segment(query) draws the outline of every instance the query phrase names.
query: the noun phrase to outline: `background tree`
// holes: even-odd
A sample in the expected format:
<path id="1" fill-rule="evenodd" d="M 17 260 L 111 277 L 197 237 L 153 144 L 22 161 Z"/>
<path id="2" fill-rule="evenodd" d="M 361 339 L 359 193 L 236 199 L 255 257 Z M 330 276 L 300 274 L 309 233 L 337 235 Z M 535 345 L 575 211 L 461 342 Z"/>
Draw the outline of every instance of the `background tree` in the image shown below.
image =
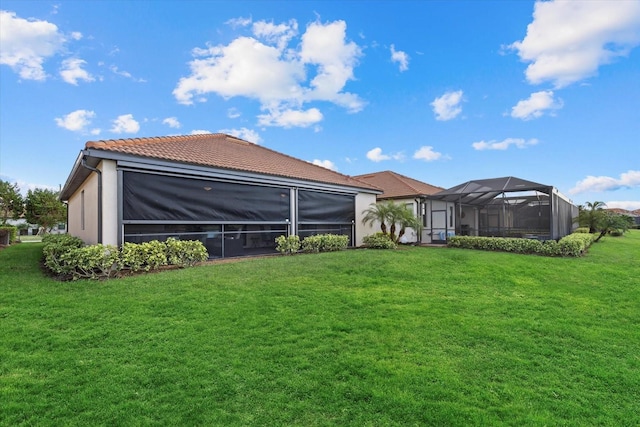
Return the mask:
<path id="1" fill-rule="evenodd" d="M 578 222 L 581 227 L 588 227 L 590 233 L 596 233 L 599 229 L 599 223 L 603 221 L 605 216 L 604 208 L 606 207 L 606 203 L 599 201 L 587 202 L 585 205 L 579 206 L 579 211 Z"/>
<path id="2" fill-rule="evenodd" d="M 11 184 L 6 181 L 0 180 L 0 225 L 5 225 L 8 219 L 18 219 L 23 212 L 24 208 L 24 202 L 19 190 L 17 183 Z"/>
<path id="3" fill-rule="evenodd" d="M 597 225 L 597 227 L 600 232 L 599 236 L 596 238 L 595 242 L 599 241 L 603 237 L 607 234 L 616 231 L 623 233 L 627 232 L 633 225 L 633 219 L 627 215 L 617 214 L 618 213 L 604 211 L 604 212 Z"/>
<path id="4" fill-rule="evenodd" d="M 25 209 L 25 217 L 29 223 L 36 224 L 43 228 L 45 232 L 50 232 L 55 224 L 66 222 L 66 207 L 58 198 L 58 192 L 46 189 L 37 189 L 33 190 L 29 190 L 26 198 Z"/>

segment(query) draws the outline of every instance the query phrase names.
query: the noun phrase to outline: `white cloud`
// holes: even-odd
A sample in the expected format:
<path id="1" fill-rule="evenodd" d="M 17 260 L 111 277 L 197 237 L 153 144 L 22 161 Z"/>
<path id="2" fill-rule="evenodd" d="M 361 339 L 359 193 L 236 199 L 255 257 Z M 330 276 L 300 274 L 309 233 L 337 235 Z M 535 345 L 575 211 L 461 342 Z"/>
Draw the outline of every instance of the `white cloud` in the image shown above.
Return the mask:
<path id="1" fill-rule="evenodd" d="M 92 119 L 95 118 L 95 112 L 87 110 L 81 109 L 72 112 L 60 118 L 55 118 L 55 121 L 58 126 L 71 131 L 81 132 L 85 132 L 90 124 Z"/>
<path id="2" fill-rule="evenodd" d="M 606 207 L 612 209 L 616 208 L 621 209 L 625 209 L 630 211 L 639 210 L 640 208 L 640 201 L 610 201 L 606 202 Z"/>
<path id="3" fill-rule="evenodd" d="M 259 124 L 263 126 L 277 126 L 286 128 L 295 127 L 307 127 L 320 122 L 323 118 L 322 113 L 316 108 L 312 108 L 306 111 L 300 110 L 287 110 L 283 111 L 275 110 L 271 111 L 267 114 L 262 114 L 258 116 Z"/>
<path id="4" fill-rule="evenodd" d="M 71 34 L 71 38 L 77 41 L 77 40 L 81 40 L 83 37 L 82 33 L 80 32 L 72 32 Z"/>
<path id="5" fill-rule="evenodd" d="M 139 123 L 134 119 L 132 114 L 128 114 L 124 115 L 120 115 L 117 119 L 113 120 L 113 125 L 110 131 L 114 133 L 130 133 L 134 134 L 138 132 L 140 128 Z"/>
<path id="6" fill-rule="evenodd" d="M 60 74 L 64 81 L 70 84 L 74 85 L 78 85 L 78 80 L 82 80 L 86 82 L 92 82 L 96 79 L 81 67 L 86 64 L 86 61 L 78 58 L 70 58 L 62 61 L 62 67 L 60 71 Z"/>
<path id="7" fill-rule="evenodd" d="M 61 51 L 66 40 L 55 24 L 46 21 L 36 20 L 28 20 L 17 17 L 15 13 L 2 10 L 0 14 L 0 64 L 10 66 L 22 79 L 42 81 L 46 79 L 47 75 L 42 64 L 49 58 Z"/>
<path id="8" fill-rule="evenodd" d="M 227 134 L 259 145 L 262 139 L 256 131 L 249 129 L 243 127 L 239 129 L 223 129 L 218 132 Z"/>
<path id="9" fill-rule="evenodd" d="M 399 68 L 400 72 L 408 70 L 409 56 L 405 52 L 401 51 L 396 51 L 393 43 L 390 48 L 391 54 L 391 58 L 392 62 L 396 62 L 399 64 Z"/>
<path id="10" fill-rule="evenodd" d="M 382 153 L 382 149 L 378 147 L 372 149 L 366 153 L 366 157 L 370 160 L 374 162 L 379 162 L 381 161 L 394 159 L 395 160 L 404 160 L 404 155 L 400 152 L 390 155 Z"/>
<path id="11" fill-rule="evenodd" d="M 145 83 L 146 83 L 146 80 L 141 78 L 136 78 L 130 73 L 126 71 L 120 70 L 117 66 L 113 65 L 108 68 L 115 74 L 129 79 L 130 79 L 136 82 Z"/>
<path id="12" fill-rule="evenodd" d="M 427 162 L 437 160 L 441 158 L 442 154 L 439 152 L 434 151 L 432 146 L 423 146 L 414 153 L 413 158 L 416 159 L 427 161 Z"/>
<path id="13" fill-rule="evenodd" d="M 262 21 L 252 24 L 252 37 L 245 36 L 239 37 L 227 44 L 193 49 L 194 59 L 189 63 L 190 74 L 178 81 L 173 93 L 178 103 L 191 104 L 195 101 L 206 101 L 206 95 L 215 94 L 224 98 L 244 97 L 256 100 L 260 103 L 261 109 L 269 112 L 258 117 L 261 123 L 272 126 L 308 126 L 322 119 L 322 114 L 318 108 L 304 108 L 305 104 L 318 101 L 330 102 L 345 108 L 350 112 L 360 111 L 365 105 L 358 95 L 343 91 L 347 82 L 354 79 L 353 70 L 362 51 L 355 43 L 346 41 L 346 25 L 343 20 L 324 24 L 316 22 L 307 27 L 295 47 L 288 47 L 297 35 L 297 22 L 293 20 L 278 25 Z"/>
<path id="14" fill-rule="evenodd" d="M 168 125 L 169 127 L 177 129 L 181 127 L 181 124 L 176 117 L 168 117 L 164 119 L 163 119 L 162 123 Z"/>
<path id="15" fill-rule="evenodd" d="M 476 150 L 507 150 L 510 146 L 514 146 L 521 149 L 525 148 L 528 146 L 536 145 L 539 141 L 536 139 L 531 139 L 527 140 L 520 138 L 508 138 L 502 141 L 497 141 L 493 140 L 488 142 L 484 141 L 474 142 L 471 146 Z"/>
<path id="16" fill-rule="evenodd" d="M 588 176 L 584 179 L 576 183 L 576 186 L 569 191 L 570 194 L 575 194 L 585 192 L 598 192 L 613 191 L 621 189 L 640 187 L 640 170 L 630 170 L 627 172 L 621 174 L 619 178 L 615 178 L 606 176 Z"/>
<path id="17" fill-rule="evenodd" d="M 554 92 L 549 90 L 547 91 L 541 91 L 533 93 L 531 95 L 528 99 L 519 101 L 512 109 L 511 113 L 511 117 L 524 120 L 528 120 L 541 117 L 546 110 L 554 110 L 562 108 L 563 104 L 561 100 L 554 100 Z"/>
<path id="18" fill-rule="evenodd" d="M 210 134 L 213 132 L 206 130 L 192 130 L 191 133 L 191 135 Z"/>
<path id="19" fill-rule="evenodd" d="M 529 63 L 525 73 L 528 81 L 533 84 L 551 81 L 558 89 L 596 74 L 599 66 L 610 63 L 619 57 L 628 55 L 629 51 L 640 43 L 640 1 L 628 1 L 592 0 L 590 1 L 536 1 L 534 8 L 533 21 L 527 26 L 527 34 L 523 40 L 513 43 L 509 47 L 516 50 L 522 61 Z"/>
<path id="20" fill-rule="evenodd" d="M 437 120 L 444 121 L 451 120 L 458 116 L 462 111 L 461 103 L 463 98 L 463 90 L 459 90 L 454 92 L 448 92 L 436 99 L 430 104 L 433 108 Z"/>
<path id="21" fill-rule="evenodd" d="M 317 165 L 331 170 L 336 171 L 338 170 L 336 166 L 332 161 L 328 160 L 323 160 L 315 159 L 311 162 L 315 165 Z"/>
<path id="22" fill-rule="evenodd" d="M 237 118 L 241 116 L 241 113 L 234 107 L 230 108 L 229 108 L 227 112 L 227 117 L 233 119 Z"/>

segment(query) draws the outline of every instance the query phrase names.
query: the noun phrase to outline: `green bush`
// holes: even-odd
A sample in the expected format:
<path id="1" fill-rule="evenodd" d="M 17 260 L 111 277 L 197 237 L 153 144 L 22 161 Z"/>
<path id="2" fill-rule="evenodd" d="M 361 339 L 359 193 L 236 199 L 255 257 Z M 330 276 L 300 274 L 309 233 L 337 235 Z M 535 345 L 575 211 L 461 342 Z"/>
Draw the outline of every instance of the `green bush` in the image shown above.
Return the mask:
<path id="1" fill-rule="evenodd" d="M 300 248 L 300 244 L 301 245 L 299 236 L 295 235 L 291 235 L 287 236 L 282 235 L 275 238 L 276 248 L 281 254 L 286 255 L 290 255 L 297 252 Z"/>
<path id="2" fill-rule="evenodd" d="M 588 233 L 590 232 L 589 227 L 579 227 L 574 230 L 574 233 Z"/>
<path id="3" fill-rule="evenodd" d="M 549 256 L 581 256 L 589 247 L 593 243 L 595 236 L 591 234 L 579 233 L 574 233 L 563 238 L 558 242 L 552 240 L 543 242 L 531 239 L 469 236 L 453 236 L 448 239 L 448 247 L 483 250 L 502 251 L 526 254 L 535 254 Z"/>
<path id="4" fill-rule="evenodd" d="M 9 236 L 9 241 L 8 239 L 9 244 L 14 243 L 16 240 L 18 233 L 18 228 L 14 226 L 10 225 L 2 225 L 4 226 L 0 226 L 0 235 L 2 235 L 6 232 Z"/>
<path id="5" fill-rule="evenodd" d="M 178 240 L 174 238 L 170 238 L 165 241 L 167 257 L 169 264 L 181 267 L 190 267 L 195 265 L 208 259 L 208 254 L 206 248 L 201 241 L 195 240 Z"/>
<path id="6" fill-rule="evenodd" d="M 71 266 L 61 259 L 62 255 L 74 249 L 81 248 L 84 244 L 82 240 L 67 234 L 49 234 L 42 237 L 44 263 L 47 268 L 55 274 L 60 275 L 65 275 L 70 274 L 73 269 L 73 266 Z"/>
<path id="7" fill-rule="evenodd" d="M 96 245 L 86 246 L 79 248 L 72 249 L 61 255 L 61 261 L 67 266 L 73 280 L 84 278 L 96 279 L 114 277 L 120 270 L 120 254 L 116 246 L 98 244 Z"/>
<path id="8" fill-rule="evenodd" d="M 319 234 L 306 237 L 302 240 L 301 247 L 303 252 L 312 253 L 338 251 L 346 249 L 349 242 L 349 236 L 344 235 L 324 234 Z"/>
<path id="9" fill-rule="evenodd" d="M 381 232 L 377 232 L 377 233 L 363 237 L 363 243 L 365 247 L 373 249 L 397 249 L 397 244 L 390 239 L 389 235 Z"/>

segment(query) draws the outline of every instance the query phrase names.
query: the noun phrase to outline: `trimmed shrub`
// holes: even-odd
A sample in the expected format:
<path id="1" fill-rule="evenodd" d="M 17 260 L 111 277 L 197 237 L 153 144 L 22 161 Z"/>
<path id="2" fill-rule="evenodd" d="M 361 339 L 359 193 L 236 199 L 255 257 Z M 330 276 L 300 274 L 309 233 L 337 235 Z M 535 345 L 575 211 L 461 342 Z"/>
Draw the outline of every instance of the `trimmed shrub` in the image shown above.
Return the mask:
<path id="1" fill-rule="evenodd" d="M 324 234 L 319 234 L 306 237 L 302 240 L 301 247 L 303 252 L 312 253 L 338 251 L 346 249 L 349 242 L 349 236 L 344 235 Z"/>
<path id="2" fill-rule="evenodd" d="M 70 274 L 73 268 L 62 259 L 62 255 L 72 250 L 84 246 L 84 242 L 80 239 L 67 234 L 49 234 L 42 237 L 43 247 L 44 265 L 55 274 L 60 275 L 65 275 Z"/>
<path id="3" fill-rule="evenodd" d="M 589 233 L 589 227 L 579 227 L 574 230 L 574 233 Z"/>
<path id="4" fill-rule="evenodd" d="M 397 244 L 390 239 L 389 235 L 381 232 L 377 232 L 377 233 L 363 237 L 363 243 L 365 247 L 373 249 L 397 249 Z"/>
<path id="5" fill-rule="evenodd" d="M 178 240 L 174 238 L 168 238 L 165 243 L 168 261 L 170 265 L 178 266 L 183 268 L 193 266 L 208 259 L 208 254 L 206 248 L 201 241 L 195 240 Z"/>
<path id="6" fill-rule="evenodd" d="M 295 235 L 291 235 L 287 236 L 282 235 L 275 238 L 276 248 L 281 254 L 286 255 L 290 255 L 297 252 L 300 248 L 301 244 L 299 236 Z"/>
<path id="7" fill-rule="evenodd" d="M 468 249 L 501 251 L 528 254 L 535 254 L 549 256 L 572 256 L 574 257 L 582 255 L 589 247 L 593 243 L 595 236 L 591 234 L 579 233 L 574 233 L 563 238 L 558 242 L 552 240 L 543 242 L 531 239 L 513 238 L 482 237 L 478 236 L 453 236 L 448 239 L 448 246 L 452 247 Z"/>
<path id="8" fill-rule="evenodd" d="M 73 280 L 84 278 L 96 279 L 114 277 L 120 270 L 120 255 L 117 246 L 98 244 L 69 250 L 61 255 L 60 259 L 66 265 Z"/>

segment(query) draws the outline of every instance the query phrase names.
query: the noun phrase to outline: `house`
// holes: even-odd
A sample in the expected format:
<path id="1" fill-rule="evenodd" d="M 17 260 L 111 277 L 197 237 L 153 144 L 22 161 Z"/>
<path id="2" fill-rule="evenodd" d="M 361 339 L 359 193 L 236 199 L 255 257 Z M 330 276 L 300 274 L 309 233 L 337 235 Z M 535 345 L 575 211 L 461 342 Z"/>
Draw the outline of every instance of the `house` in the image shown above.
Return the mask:
<path id="1" fill-rule="evenodd" d="M 89 244 L 98 243 L 120 245 L 124 242 L 141 242 L 171 238 L 202 240 L 212 258 L 248 255 L 275 252 L 275 238 L 281 235 L 298 235 L 302 238 L 310 235 L 328 233 L 348 235 L 352 246 L 360 245 L 368 230 L 361 222 L 362 211 L 374 202 L 381 191 L 373 185 L 310 163 L 225 134 L 195 135 L 89 141 L 80 152 L 60 195 L 60 199 L 68 204 L 68 232 Z"/>
<path id="2" fill-rule="evenodd" d="M 390 171 L 383 171 L 373 173 L 354 176 L 354 178 L 382 189 L 383 192 L 377 196 L 377 201 L 391 201 L 406 205 L 414 214 L 418 218 L 424 217 L 425 203 L 428 196 L 444 190 L 444 188 L 436 186 Z M 408 228 L 405 233 L 406 243 L 411 243 L 422 242 L 422 236 L 418 231 Z M 423 224 L 426 225 L 423 218 Z"/>
<path id="3" fill-rule="evenodd" d="M 430 225 L 423 231 L 433 243 L 445 243 L 447 236 L 458 234 L 463 235 L 533 238 L 541 240 L 556 240 L 572 233 L 577 226 L 574 220 L 578 215 L 578 207 L 562 194 L 554 187 L 510 176 L 490 179 L 472 180 L 429 196 L 427 210 L 430 214 Z"/>

